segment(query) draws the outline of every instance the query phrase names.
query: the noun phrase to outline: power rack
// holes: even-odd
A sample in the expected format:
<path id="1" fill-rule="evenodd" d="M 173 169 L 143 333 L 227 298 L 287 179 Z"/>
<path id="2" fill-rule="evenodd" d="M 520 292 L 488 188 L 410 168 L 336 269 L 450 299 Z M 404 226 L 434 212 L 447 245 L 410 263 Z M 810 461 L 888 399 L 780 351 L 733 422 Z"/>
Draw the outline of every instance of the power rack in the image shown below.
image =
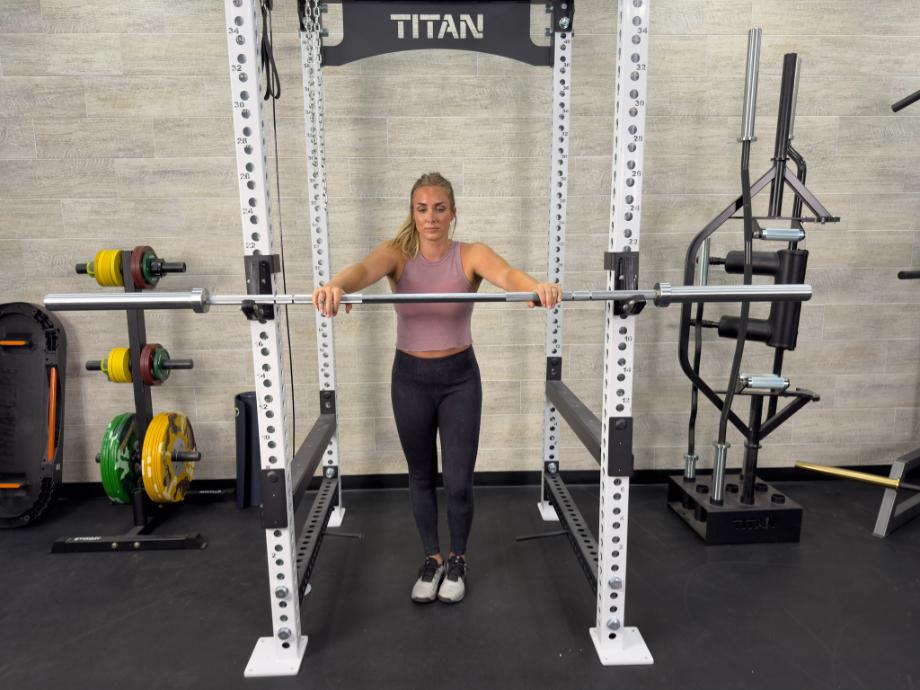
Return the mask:
<path id="1" fill-rule="evenodd" d="M 545 5 L 551 20 L 549 47 L 534 45 L 529 35 L 531 2 L 524 0 L 485 2 L 386 2 L 378 0 L 346 0 L 342 3 L 343 41 L 337 46 L 323 46 L 323 4 L 310 0 L 300 3 L 307 172 L 314 284 L 320 285 L 331 277 L 324 146 L 323 65 L 337 66 L 372 55 L 407 50 L 447 48 L 484 52 L 552 68 L 552 94 L 548 281 L 563 281 L 566 220 L 574 0 L 555 0 Z M 652 658 L 638 630 L 625 626 L 626 554 L 630 477 L 632 473 L 632 386 L 636 315 L 642 304 L 610 302 L 606 310 L 603 408 L 600 420 L 578 401 L 561 379 L 562 311 L 558 306 L 547 316 L 545 346 L 547 364 L 543 472 L 540 511 L 545 520 L 561 519 L 597 599 L 597 620 L 590 633 L 603 664 L 652 663 Z M 332 320 L 316 314 L 321 412 L 303 446 L 293 454 L 287 432 L 280 338 L 281 312 L 254 300 L 249 309 L 260 435 L 266 543 L 272 615 L 272 636 L 260 638 L 246 669 L 246 676 L 296 674 L 307 644 L 300 625 L 300 604 L 325 528 L 340 525 L 343 517 L 335 407 L 335 358 Z M 247 286 L 251 295 L 277 295 L 263 115 L 260 99 L 260 60 L 256 2 L 252 0 L 225 0 L 226 21 Z M 646 100 L 649 0 L 619 0 L 618 66 L 609 239 L 604 261 L 608 290 L 637 288 Z M 596 542 L 570 498 L 560 473 L 559 431 L 562 418 L 576 427 L 601 466 L 600 525 Z M 323 480 L 303 529 L 298 530 L 295 509 L 313 473 L 322 465 Z"/>

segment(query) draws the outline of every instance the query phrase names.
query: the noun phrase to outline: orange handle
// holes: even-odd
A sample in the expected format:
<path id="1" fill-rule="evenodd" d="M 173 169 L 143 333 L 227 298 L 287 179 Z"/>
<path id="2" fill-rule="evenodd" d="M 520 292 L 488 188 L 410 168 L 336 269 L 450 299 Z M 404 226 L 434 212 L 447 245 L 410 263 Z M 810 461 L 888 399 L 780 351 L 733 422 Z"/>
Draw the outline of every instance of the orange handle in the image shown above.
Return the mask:
<path id="1" fill-rule="evenodd" d="M 50 388 L 49 399 L 48 422 L 48 435 L 47 462 L 53 462 L 55 452 L 56 440 L 55 434 L 56 430 L 56 410 L 58 381 L 57 368 L 52 366 L 50 370 Z"/>
<path id="2" fill-rule="evenodd" d="M 0 347 L 23 347 L 29 345 L 28 341 L 22 340 L 0 340 Z"/>
<path id="3" fill-rule="evenodd" d="M 16 490 L 21 488 L 25 485 L 18 483 L 0 483 L 0 490 Z"/>

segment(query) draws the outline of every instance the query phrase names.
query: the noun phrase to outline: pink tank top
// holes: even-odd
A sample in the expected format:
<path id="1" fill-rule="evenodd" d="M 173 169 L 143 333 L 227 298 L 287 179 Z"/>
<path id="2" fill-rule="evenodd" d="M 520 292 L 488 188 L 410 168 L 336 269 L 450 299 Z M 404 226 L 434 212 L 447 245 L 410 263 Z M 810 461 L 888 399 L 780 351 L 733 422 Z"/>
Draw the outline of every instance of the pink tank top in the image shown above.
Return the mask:
<path id="1" fill-rule="evenodd" d="M 396 315 L 396 348 L 405 351 L 421 351 L 444 350 L 472 345 L 471 328 L 471 317 L 474 304 L 470 303 L 433 303 L 395 304 Z M 472 287 L 463 270 L 460 255 L 461 242 L 452 241 L 448 250 L 440 260 L 432 262 L 425 259 L 420 253 L 406 263 L 395 289 L 395 293 L 428 293 L 473 292 Z"/>

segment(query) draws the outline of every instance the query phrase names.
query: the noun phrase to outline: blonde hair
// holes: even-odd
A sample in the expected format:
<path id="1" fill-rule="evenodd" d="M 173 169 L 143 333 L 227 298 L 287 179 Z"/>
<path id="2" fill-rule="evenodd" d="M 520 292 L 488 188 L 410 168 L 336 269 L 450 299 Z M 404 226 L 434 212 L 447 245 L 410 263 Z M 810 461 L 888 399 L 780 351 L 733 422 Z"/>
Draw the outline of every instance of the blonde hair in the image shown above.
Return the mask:
<path id="1" fill-rule="evenodd" d="M 417 255 L 419 248 L 419 235 L 415 223 L 412 205 L 414 194 L 419 187 L 430 186 L 439 187 L 445 191 L 449 199 L 452 213 L 456 213 L 455 198 L 451 183 L 438 172 L 425 173 L 416 180 L 411 189 L 409 200 L 409 214 L 389 244 L 393 247 L 400 250 L 405 256 L 412 258 Z"/>

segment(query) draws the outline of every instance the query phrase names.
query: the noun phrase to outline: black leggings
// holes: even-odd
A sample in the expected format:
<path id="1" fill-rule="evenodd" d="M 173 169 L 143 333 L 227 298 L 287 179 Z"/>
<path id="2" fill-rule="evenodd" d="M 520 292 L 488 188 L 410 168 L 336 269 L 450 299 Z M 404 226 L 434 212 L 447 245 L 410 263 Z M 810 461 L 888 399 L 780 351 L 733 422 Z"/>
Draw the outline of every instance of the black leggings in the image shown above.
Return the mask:
<path id="1" fill-rule="evenodd" d="M 439 554 L 438 519 L 436 496 L 437 460 L 436 435 L 440 432 L 443 478 L 448 504 L 447 509 L 452 553 L 465 554 L 473 516 L 473 472 L 478 449 L 482 400 L 482 391 L 479 367 L 471 348 L 447 357 L 432 359 L 418 358 L 397 350 L 392 371 L 391 396 L 397 430 L 408 465 L 410 496 L 414 515 L 426 555 Z"/>

